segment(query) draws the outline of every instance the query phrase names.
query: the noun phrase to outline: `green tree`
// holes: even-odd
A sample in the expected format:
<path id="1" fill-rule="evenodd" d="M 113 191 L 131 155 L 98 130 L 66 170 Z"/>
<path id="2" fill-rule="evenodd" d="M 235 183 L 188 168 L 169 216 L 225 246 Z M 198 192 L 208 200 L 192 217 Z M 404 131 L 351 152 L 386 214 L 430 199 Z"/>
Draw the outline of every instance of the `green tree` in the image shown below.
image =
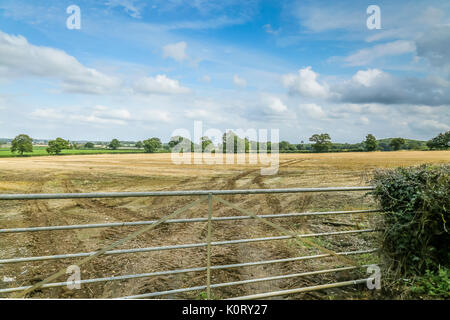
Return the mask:
<path id="1" fill-rule="evenodd" d="M 213 144 L 212 140 L 208 137 L 207 136 L 203 136 L 201 139 L 202 151 L 203 153 L 207 147 L 212 144 Z"/>
<path id="2" fill-rule="evenodd" d="M 162 144 L 159 138 L 154 137 L 143 141 L 145 152 L 150 153 L 154 153 L 157 149 L 161 147 Z"/>
<path id="3" fill-rule="evenodd" d="M 368 134 L 366 137 L 366 139 L 364 142 L 366 151 L 375 151 L 377 148 L 378 143 L 376 139 L 372 134 Z"/>
<path id="4" fill-rule="evenodd" d="M 49 141 L 48 144 L 48 148 L 45 150 L 50 154 L 60 154 L 60 152 L 64 149 L 69 149 L 70 147 L 69 141 L 65 140 L 61 138 L 57 138 L 57 139 Z"/>
<path id="5" fill-rule="evenodd" d="M 314 152 L 327 152 L 330 148 L 332 144 L 331 139 L 328 133 L 323 133 L 321 134 L 315 134 L 309 138 L 309 142 L 310 141 L 315 143 L 312 146 Z"/>
<path id="6" fill-rule="evenodd" d="M 91 142 L 87 142 L 84 146 L 84 148 L 90 149 L 94 148 L 94 144 Z"/>
<path id="7" fill-rule="evenodd" d="M 441 133 L 437 136 L 430 140 L 426 143 L 427 145 L 431 150 L 436 149 L 441 150 L 445 150 L 450 148 L 450 131 L 448 131 L 444 133 Z"/>
<path id="8" fill-rule="evenodd" d="M 32 143 L 33 139 L 27 135 L 25 134 L 20 134 L 13 139 L 11 143 L 11 152 L 13 153 L 17 151 L 21 156 L 25 152 L 33 152 L 33 147 Z"/>
<path id="9" fill-rule="evenodd" d="M 304 141 L 303 140 L 299 143 L 301 144 L 296 145 L 296 149 L 299 150 L 304 150 Z"/>
<path id="10" fill-rule="evenodd" d="M 115 150 L 119 148 L 121 144 L 120 143 L 117 139 L 113 139 L 109 144 L 108 147 L 113 150 Z"/>
<path id="11" fill-rule="evenodd" d="M 144 146 L 143 142 L 139 141 L 137 143 L 136 141 L 135 147 L 140 149 L 144 147 Z"/>
<path id="12" fill-rule="evenodd" d="M 402 145 L 406 144 L 405 143 L 405 139 L 401 138 L 394 138 L 390 141 L 389 145 L 396 151 L 400 149 Z"/>

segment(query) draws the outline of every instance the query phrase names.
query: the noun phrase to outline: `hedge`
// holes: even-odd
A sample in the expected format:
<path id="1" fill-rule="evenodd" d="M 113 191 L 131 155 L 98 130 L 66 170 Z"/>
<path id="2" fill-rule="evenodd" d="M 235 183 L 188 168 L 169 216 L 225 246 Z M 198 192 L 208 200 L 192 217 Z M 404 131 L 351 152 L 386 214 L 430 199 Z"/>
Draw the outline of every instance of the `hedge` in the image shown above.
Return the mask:
<path id="1" fill-rule="evenodd" d="M 382 231 L 380 250 L 383 262 L 390 271 L 404 277 L 418 275 L 424 275 L 428 272 L 436 272 L 443 268 L 448 270 L 450 266 L 450 256 L 449 252 L 450 242 L 449 226 L 450 192 L 450 164 L 442 165 L 424 165 L 412 167 L 380 170 L 376 171 L 372 182 L 375 187 L 373 194 L 380 204 L 383 214 L 379 227 Z"/>

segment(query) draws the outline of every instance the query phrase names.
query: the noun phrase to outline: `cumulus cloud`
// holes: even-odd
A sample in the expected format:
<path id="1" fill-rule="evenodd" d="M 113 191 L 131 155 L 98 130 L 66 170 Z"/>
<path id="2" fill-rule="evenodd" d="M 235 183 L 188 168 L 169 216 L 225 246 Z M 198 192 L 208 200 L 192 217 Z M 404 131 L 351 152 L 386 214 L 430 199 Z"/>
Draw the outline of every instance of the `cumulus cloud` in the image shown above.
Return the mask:
<path id="1" fill-rule="evenodd" d="M 179 62 L 181 62 L 187 59 L 188 57 L 186 53 L 187 43 L 183 41 L 177 43 L 169 44 L 163 47 L 163 57 L 166 58 L 168 57 L 173 59 Z"/>
<path id="2" fill-rule="evenodd" d="M 315 98 L 325 98 L 329 96 L 329 89 L 326 83 L 321 83 L 316 79 L 319 77 L 319 73 L 314 72 L 310 66 L 298 70 L 298 74 L 287 74 L 282 76 L 282 82 L 285 87 L 288 88 L 291 94 L 300 94 L 301 96 Z"/>
<path id="3" fill-rule="evenodd" d="M 438 76 L 431 76 L 424 78 L 402 77 L 394 76 L 379 69 L 358 70 L 351 79 L 336 81 L 331 84 L 318 81 L 319 74 L 313 71 L 311 66 L 298 70 L 298 74 L 287 74 L 282 77 L 282 83 L 288 89 L 290 94 L 298 94 L 303 97 L 342 103 L 367 104 L 383 104 L 387 105 L 398 104 L 423 105 L 432 106 L 450 105 L 450 82 Z"/>
<path id="4" fill-rule="evenodd" d="M 10 78 L 35 76 L 33 77 L 52 78 L 61 81 L 61 87 L 65 92 L 96 94 L 102 94 L 114 92 L 120 87 L 120 80 L 115 77 L 109 76 L 100 72 L 95 69 L 86 67 L 73 57 L 61 50 L 47 47 L 31 45 L 24 36 L 18 36 L 10 35 L 0 31 L 0 75 L 7 79 Z"/>
<path id="5" fill-rule="evenodd" d="M 189 88 L 181 86 L 178 80 L 171 79 L 164 75 L 158 75 L 155 77 L 148 77 L 142 78 L 136 81 L 134 85 L 134 91 L 138 93 L 145 94 L 162 94 L 166 95 L 177 94 L 186 94 L 192 92 Z"/>
<path id="6" fill-rule="evenodd" d="M 377 69 L 369 69 L 364 71 L 358 71 L 351 79 L 334 84 L 331 89 L 336 95 L 337 101 L 355 103 L 403 104 L 420 105 L 437 106 L 450 104 L 450 87 L 447 82 L 438 77 L 417 78 L 403 77 L 396 77 Z"/>
<path id="7" fill-rule="evenodd" d="M 238 75 L 234 75 L 233 79 L 233 83 L 237 86 L 243 88 L 245 88 L 247 84 L 247 81 L 243 78 L 239 77 Z"/>
<path id="8" fill-rule="evenodd" d="M 366 87 L 370 87 L 378 81 L 382 81 L 384 79 L 388 78 L 388 75 L 382 71 L 378 69 L 368 69 L 366 70 L 359 70 L 352 78 L 353 82 L 359 84 L 360 84 Z"/>
<path id="9" fill-rule="evenodd" d="M 267 96 L 269 97 L 266 97 L 267 104 L 266 104 L 269 110 L 277 113 L 281 113 L 287 111 L 287 106 L 282 102 L 280 98 L 272 96 Z"/>
<path id="10" fill-rule="evenodd" d="M 327 118 L 326 114 L 321 106 L 318 105 L 314 103 L 309 103 L 305 104 L 301 104 L 299 105 L 299 109 L 302 113 L 306 113 L 311 118 L 319 120 L 323 120 Z"/>

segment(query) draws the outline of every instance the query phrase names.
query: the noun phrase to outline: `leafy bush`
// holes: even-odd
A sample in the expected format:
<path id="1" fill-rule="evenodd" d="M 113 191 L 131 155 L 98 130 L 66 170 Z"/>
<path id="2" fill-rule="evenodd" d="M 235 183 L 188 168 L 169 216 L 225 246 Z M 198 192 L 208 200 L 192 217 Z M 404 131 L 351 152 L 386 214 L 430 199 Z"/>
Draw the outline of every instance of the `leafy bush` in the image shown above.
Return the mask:
<path id="1" fill-rule="evenodd" d="M 448 249 L 450 245 L 450 237 L 447 223 L 449 219 L 450 197 L 450 164 L 440 166 L 432 165 L 423 165 L 415 167 L 381 170 L 376 172 L 372 181 L 376 188 L 373 193 L 375 197 L 380 203 L 381 207 L 384 212 L 382 221 L 380 226 L 383 231 L 380 251 L 388 270 L 404 277 L 417 275 L 422 276 L 429 272 L 436 272 L 441 267 L 448 268 L 450 257 Z"/>
<path id="2" fill-rule="evenodd" d="M 410 289 L 412 293 L 420 295 L 420 294 L 424 294 L 439 298 L 450 299 L 450 269 L 443 267 L 436 271 L 426 270 L 425 275 L 421 277 L 416 278 L 413 284 Z"/>

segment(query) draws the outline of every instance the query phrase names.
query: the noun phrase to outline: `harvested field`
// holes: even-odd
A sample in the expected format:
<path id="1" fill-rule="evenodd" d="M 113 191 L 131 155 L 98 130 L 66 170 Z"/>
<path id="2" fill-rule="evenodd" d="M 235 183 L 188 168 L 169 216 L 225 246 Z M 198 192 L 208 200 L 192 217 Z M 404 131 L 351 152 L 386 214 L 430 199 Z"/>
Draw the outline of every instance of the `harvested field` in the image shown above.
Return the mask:
<path id="1" fill-rule="evenodd" d="M 393 152 L 306 154 L 281 154 L 279 172 L 274 176 L 261 176 L 258 165 L 176 165 L 171 162 L 170 154 L 121 154 L 12 158 L 0 158 L 0 193 L 52 193 L 173 190 L 278 188 L 344 186 L 366 186 L 373 170 L 379 168 L 416 165 L 423 163 L 445 163 L 450 161 L 450 151 L 427 152 L 413 151 Z M 197 197 L 155 197 L 149 198 L 93 199 L 14 201 L 0 201 L 0 228 L 8 228 L 150 220 L 161 218 L 190 202 Z M 9 234 L 0 234 L 0 259 L 96 251 L 134 231 L 140 227 L 122 227 Z M 200 248 L 104 256 L 95 259 L 81 268 L 83 279 L 186 268 L 202 267 L 206 265 L 206 248 Z M 223 197 L 258 214 L 337 210 L 350 210 L 374 208 L 376 204 L 363 192 L 337 192 L 333 193 L 257 195 L 237 195 Z M 207 282 L 205 272 L 192 273 L 85 285 L 79 290 L 69 290 L 64 287 L 38 290 L 30 294 L 31 298 L 110 298 L 203 285 Z M 292 239 L 212 247 L 212 265 L 219 265 L 318 254 L 318 250 L 309 246 L 296 244 Z M 342 262 L 334 258 L 212 271 L 212 284 L 343 266 Z M 122 245 L 119 249 L 202 242 L 206 239 L 207 223 L 179 224 L 163 225 Z M 350 216 L 304 217 L 293 219 L 279 219 L 273 221 L 296 233 L 312 233 L 370 228 L 377 215 L 357 214 Z M 217 299 L 353 279 L 359 276 L 354 271 L 337 274 L 328 274 L 213 289 L 213 297 Z M 63 260 L 0 265 L 0 288 L 15 287 L 37 282 L 76 262 L 76 258 Z M 281 235 L 275 229 L 256 221 L 245 220 L 241 221 L 213 222 L 213 241 L 274 236 Z M 318 244 L 334 251 L 351 251 L 376 247 L 374 232 L 361 234 L 312 238 Z M 289 299 L 361 298 L 370 293 L 350 287 L 283 297 Z M 207 204 L 203 203 L 179 217 L 207 217 Z M 218 216 L 242 215 L 215 201 L 213 215 Z M 199 298 L 201 291 L 170 295 L 162 298 Z M 361 264 L 375 261 L 375 255 L 354 256 Z"/>

